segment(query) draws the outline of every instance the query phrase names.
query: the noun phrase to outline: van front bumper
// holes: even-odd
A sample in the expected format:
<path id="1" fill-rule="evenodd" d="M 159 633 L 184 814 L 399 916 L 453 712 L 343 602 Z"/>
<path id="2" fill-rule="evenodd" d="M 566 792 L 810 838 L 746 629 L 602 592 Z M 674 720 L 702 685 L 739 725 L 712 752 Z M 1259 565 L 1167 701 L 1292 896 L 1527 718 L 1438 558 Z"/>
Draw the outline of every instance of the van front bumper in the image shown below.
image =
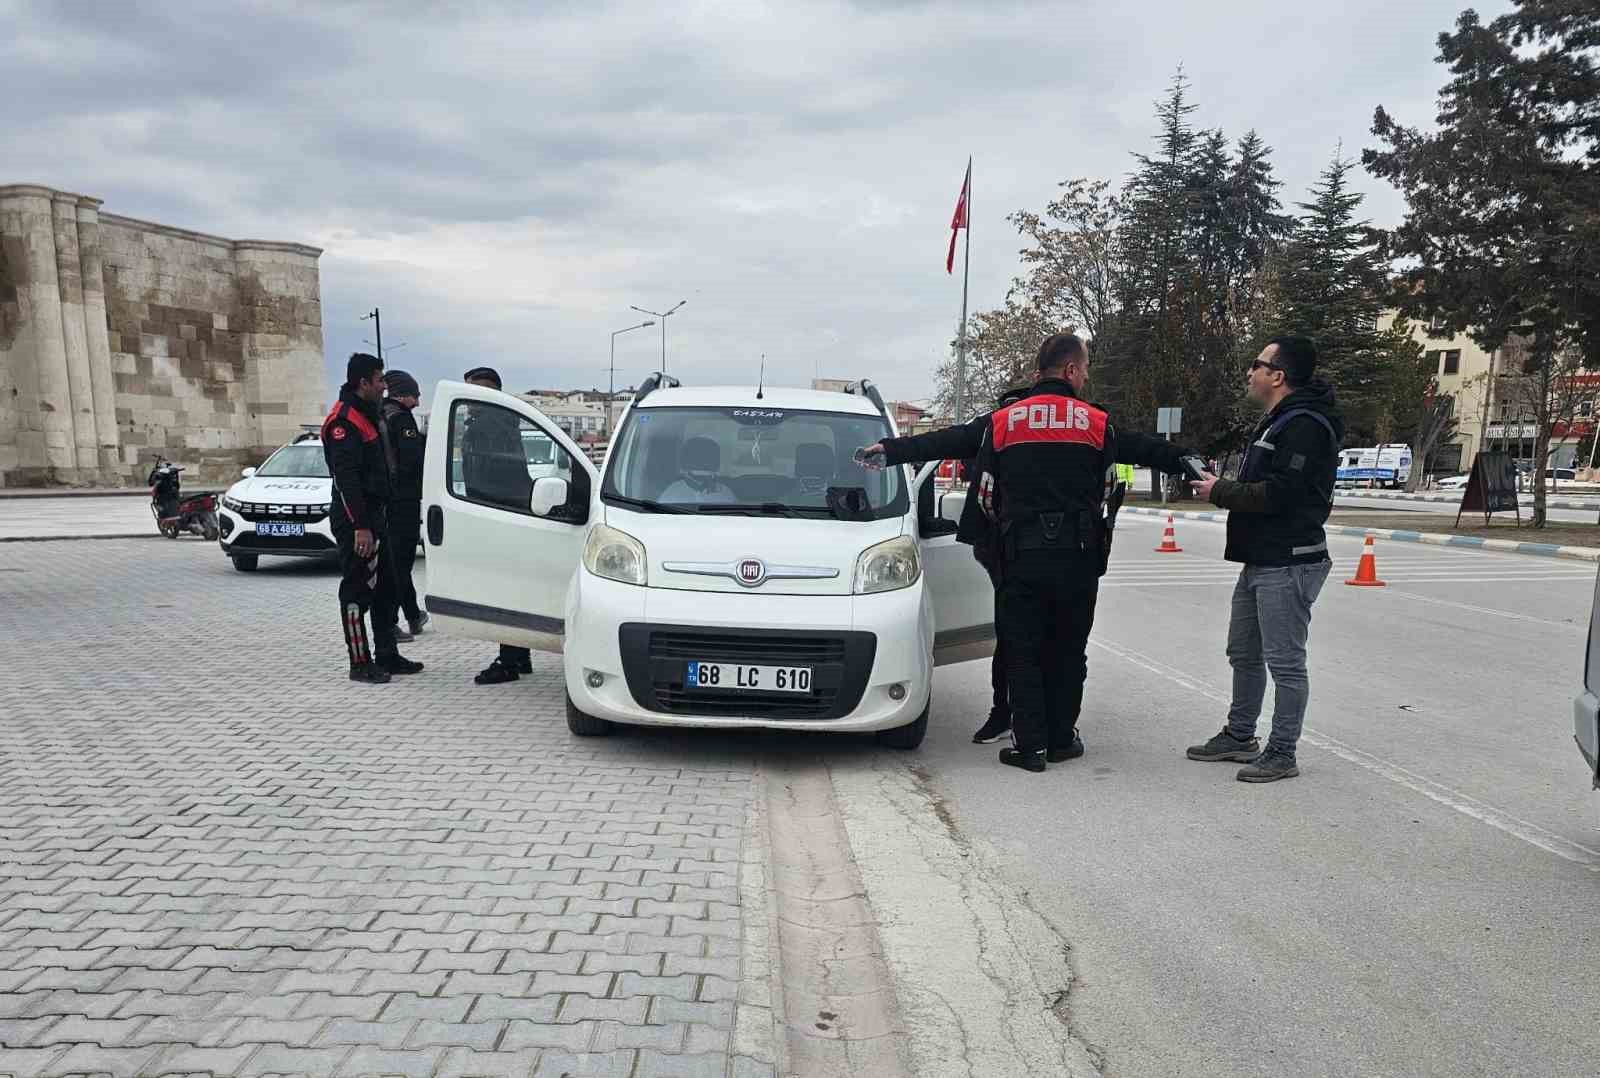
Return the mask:
<path id="1" fill-rule="evenodd" d="M 932 622 L 920 586 L 868 596 L 793 596 L 642 588 L 604 580 L 580 569 L 570 593 L 564 650 L 565 682 L 575 706 L 586 714 L 621 723 L 708 728 L 768 728 L 867 732 L 903 726 L 917 719 L 928 702 L 932 675 Z M 682 677 L 689 661 L 810 667 L 814 672 L 814 690 L 805 696 L 704 691 L 683 686 Z"/>

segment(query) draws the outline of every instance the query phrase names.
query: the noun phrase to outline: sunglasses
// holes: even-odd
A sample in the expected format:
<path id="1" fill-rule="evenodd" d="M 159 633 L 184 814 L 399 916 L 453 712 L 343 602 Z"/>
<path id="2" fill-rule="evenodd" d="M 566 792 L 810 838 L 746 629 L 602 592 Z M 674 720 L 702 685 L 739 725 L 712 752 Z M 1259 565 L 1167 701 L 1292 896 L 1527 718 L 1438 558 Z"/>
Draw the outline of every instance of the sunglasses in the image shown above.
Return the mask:
<path id="1" fill-rule="evenodd" d="M 1280 372 L 1285 373 L 1285 369 L 1281 366 L 1273 363 L 1259 360 L 1251 361 L 1249 369 L 1252 372 L 1258 369 L 1263 368 Z"/>

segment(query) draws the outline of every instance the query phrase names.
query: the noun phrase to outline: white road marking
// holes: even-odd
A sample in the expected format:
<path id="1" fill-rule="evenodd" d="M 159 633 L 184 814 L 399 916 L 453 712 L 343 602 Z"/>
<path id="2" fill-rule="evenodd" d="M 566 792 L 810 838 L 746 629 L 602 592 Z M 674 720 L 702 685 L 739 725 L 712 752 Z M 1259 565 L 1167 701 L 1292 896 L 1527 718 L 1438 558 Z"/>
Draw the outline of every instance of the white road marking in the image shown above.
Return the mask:
<path id="1" fill-rule="evenodd" d="M 1528 844 L 1582 866 L 1589 872 L 1600 874 L 1600 850 L 1576 843 L 1498 807 L 1422 776 L 1403 767 L 1306 727 L 1302 732 L 1302 740 L 1475 820 L 1487 824 Z M 1171 681 L 1190 691 L 1223 704 L 1231 703 L 1228 697 L 1178 670 L 1137 651 L 1091 638 L 1090 644 Z"/>
<path id="2" fill-rule="evenodd" d="M 1536 623 L 1585 632 L 1587 627 L 1573 622 L 1557 621 L 1503 610 L 1436 598 L 1398 590 L 1390 590 L 1388 594 L 1419 602 L 1458 609 L 1470 612 L 1497 616 L 1519 621 Z"/>

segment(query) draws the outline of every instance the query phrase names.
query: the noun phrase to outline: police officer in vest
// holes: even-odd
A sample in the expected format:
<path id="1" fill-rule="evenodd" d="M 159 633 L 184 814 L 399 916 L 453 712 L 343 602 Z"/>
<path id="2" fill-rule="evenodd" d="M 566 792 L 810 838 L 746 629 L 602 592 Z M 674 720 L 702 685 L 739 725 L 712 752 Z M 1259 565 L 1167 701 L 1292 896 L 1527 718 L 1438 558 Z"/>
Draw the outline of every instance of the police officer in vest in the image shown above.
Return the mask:
<path id="1" fill-rule="evenodd" d="M 396 649 L 394 580 L 388 565 L 387 510 L 392 488 L 386 444 L 387 434 L 378 410 L 385 388 L 382 360 L 367 353 L 354 353 L 347 362 L 347 379 L 320 430 L 325 456 L 333 484 L 330 523 L 338 546 L 342 575 L 339 593 L 342 625 L 350 664 L 349 677 L 354 681 L 379 684 L 388 682 L 393 674 L 412 674 L 423 670 L 423 664 L 405 659 Z M 370 609 L 372 628 L 370 640 L 365 622 Z"/>
<path id="2" fill-rule="evenodd" d="M 997 603 L 997 633 L 1007 668 L 1013 718 L 1012 747 L 1001 750 L 1000 762 L 1032 772 L 1084 755 L 1083 743 L 1076 730 L 1087 671 L 1086 646 L 1111 539 L 1103 508 L 1116 461 L 1150 466 L 1180 474 L 1183 451 L 1159 438 L 1113 431 L 1105 412 L 1080 397 L 1090 369 L 1087 348 L 1076 334 L 1058 333 L 1045 339 L 1038 350 L 1036 382 L 1026 396 L 966 424 L 914 437 L 887 439 L 867 449 L 889 464 L 977 456 L 980 495 L 990 490 L 1000 534 L 1001 579 Z"/>

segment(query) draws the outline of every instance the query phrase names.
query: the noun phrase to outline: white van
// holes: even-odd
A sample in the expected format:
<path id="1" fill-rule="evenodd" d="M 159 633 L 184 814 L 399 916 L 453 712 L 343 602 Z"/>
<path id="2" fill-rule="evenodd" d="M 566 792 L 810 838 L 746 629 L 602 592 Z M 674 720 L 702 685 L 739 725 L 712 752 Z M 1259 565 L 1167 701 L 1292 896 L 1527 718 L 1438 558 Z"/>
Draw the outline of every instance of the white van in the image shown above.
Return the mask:
<path id="1" fill-rule="evenodd" d="M 1336 474 L 1336 485 L 1345 487 L 1373 485 L 1390 488 L 1403 487 L 1409 479 L 1412 467 L 1412 451 L 1408 444 L 1395 443 L 1372 447 L 1342 449 Z"/>
<path id="2" fill-rule="evenodd" d="M 519 397 L 460 383 L 442 381 L 436 389 L 424 479 L 429 611 L 441 631 L 563 653 L 568 725 L 579 736 L 610 733 L 614 723 L 874 732 L 891 747 L 915 748 L 926 733 L 934 665 L 991 655 L 994 639 L 992 585 L 967 546 L 956 544 L 954 520 L 935 515 L 930 485 L 938 463 L 867 471 L 853 460 L 854 451 L 897 431 L 875 388 L 863 381 L 844 393 L 757 387 L 690 388 L 660 374 L 645 381 L 620 423 L 602 474 L 557 425 Z M 535 476 L 515 495 L 470 486 L 475 470 L 463 466 L 466 428 L 497 408 L 525 434 L 524 446 L 552 443 L 563 458 L 557 473 Z"/>

